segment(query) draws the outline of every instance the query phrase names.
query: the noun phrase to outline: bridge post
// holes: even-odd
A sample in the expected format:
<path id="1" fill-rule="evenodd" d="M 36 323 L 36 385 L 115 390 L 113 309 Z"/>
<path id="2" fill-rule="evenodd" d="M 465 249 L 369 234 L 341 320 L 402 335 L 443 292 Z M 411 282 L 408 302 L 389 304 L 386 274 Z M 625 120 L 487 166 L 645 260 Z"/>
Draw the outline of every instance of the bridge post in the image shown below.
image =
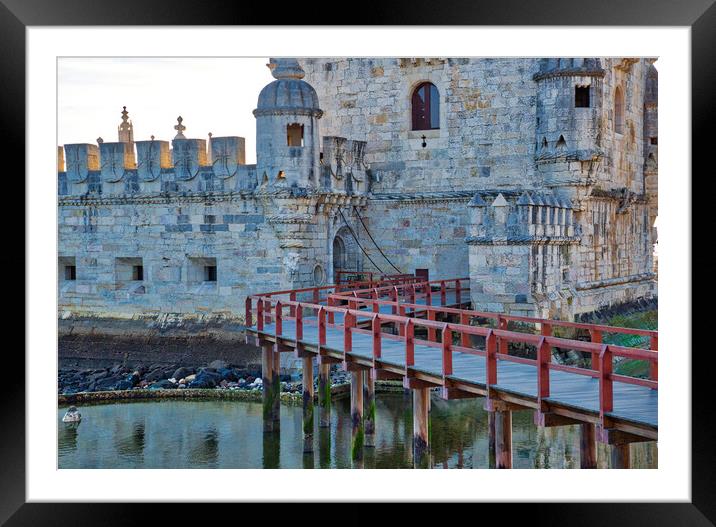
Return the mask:
<path id="1" fill-rule="evenodd" d="M 496 466 L 498 469 L 503 468 L 512 468 L 512 414 L 510 410 L 498 410 L 494 412 L 495 414 L 495 448 Z"/>
<path id="2" fill-rule="evenodd" d="M 269 342 L 261 341 L 262 355 L 262 391 L 263 413 L 263 428 L 264 432 L 271 432 L 278 430 L 278 426 L 274 426 L 274 397 L 276 393 L 275 387 L 274 364 L 274 356 L 273 345 Z"/>
<path id="3" fill-rule="evenodd" d="M 281 391 L 280 370 L 280 352 L 278 344 L 274 344 L 273 357 L 273 380 L 272 409 L 272 416 L 274 424 L 274 430 L 278 431 L 280 428 L 280 395 Z"/>
<path id="4" fill-rule="evenodd" d="M 492 469 L 496 468 L 496 439 L 495 434 L 496 430 L 495 425 L 495 411 L 491 411 L 487 410 L 488 418 L 488 468 Z"/>
<path id="5" fill-rule="evenodd" d="M 618 469 L 626 469 L 630 468 L 630 443 L 623 443 L 619 444 L 613 444 L 611 447 L 611 468 Z"/>
<path id="6" fill-rule="evenodd" d="M 597 468 L 596 426 L 594 423 L 581 423 L 580 428 L 580 468 L 585 469 L 593 469 Z"/>
<path id="7" fill-rule="evenodd" d="M 365 447 L 375 447 L 375 395 L 374 378 L 370 371 L 366 371 L 364 374 L 364 409 Z"/>
<path id="8" fill-rule="evenodd" d="M 352 435 L 351 448 L 351 457 L 353 461 L 362 461 L 365 436 L 363 417 L 363 386 L 364 370 L 355 370 L 351 371 L 351 384 L 350 382 Z"/>
<path id="9" fill-rule="evenodd" d="M 302 360 L 302 391 L 303 413 L 303 433 L 304 445 L 303 449 L 304 453 L 313 452 L 314 416 L 314 393 L 313 370 L 313 360 L 311 356 L 305 356 Z"/>
<path id="10" fill-rule="evenodd" d="M 320 409 L 320 415 L 319 426 L 322 428 L 326 428 L 330 427 L 331 399 L 330 364 L 319 364 L 318 397 L 318 401 Z"/>
<path id="11" fill-rule="evenodd" d="M 430 468 L 429 420 L 430 400 L 430 388 L 418 388 L 413 390 L 413 455 L 415 468 Z"/>

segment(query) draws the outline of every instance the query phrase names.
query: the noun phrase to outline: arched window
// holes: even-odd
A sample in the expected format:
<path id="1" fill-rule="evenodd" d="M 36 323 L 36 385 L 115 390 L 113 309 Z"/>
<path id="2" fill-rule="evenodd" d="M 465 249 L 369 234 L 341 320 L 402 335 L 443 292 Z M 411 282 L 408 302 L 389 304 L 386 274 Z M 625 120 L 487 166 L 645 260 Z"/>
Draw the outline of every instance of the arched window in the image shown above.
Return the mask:
<path id="1" fill-rule="evenodd" d="M 621 87 L 617 87 L 615 91 L 614 110 L 614 127 L 616 133 L 623 134 L 624 128 L 624 98 L 623 93 Z"/>
<path id="2" fill-rule="evenodd" d="M 416 87 L 412 95 L 411 106 L 412 104 L 412 130 L 424 130 L 439 129 L 440 104 L 438 88 L 430 82 L 424 82 Z"/>

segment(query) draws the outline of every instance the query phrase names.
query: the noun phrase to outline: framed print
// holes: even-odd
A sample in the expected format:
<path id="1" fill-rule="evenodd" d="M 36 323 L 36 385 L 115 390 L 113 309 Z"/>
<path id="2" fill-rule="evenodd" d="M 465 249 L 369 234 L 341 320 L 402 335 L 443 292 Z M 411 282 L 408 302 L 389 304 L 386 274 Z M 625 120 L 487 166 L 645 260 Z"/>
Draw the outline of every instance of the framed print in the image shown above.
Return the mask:
<path id="1" fill-rule="evenodd" d="M 691 244 L 706 221 L 691 222 L 691 186 L 705 196 L 706 176 L 691 178 L 693 163 L 709 151 L 714 73 L 712 56 L 715 9 L 708 1 L 679 4 L 506 3 L 498 6 L 402 4 L 399 11 L 363 6 L 353 19 L 301 27 L 287 10 L 174 2 L 106 4 L 4 1 L 2 73 L 8 150 L 25 151 L 27 338 L 25 362 L 19 359 L 6 389 L 7 420 L 17 432 L 3 436 L 2 518 L 10 525 L 57 523 L 131 523 L 137 502 L 421 502 L 539 502 L 551 523 L 707 525 L 714 523 L 709 352 L 692 353 L 692 328 L 706 326 L 707 303 L 691 306 Z"/>

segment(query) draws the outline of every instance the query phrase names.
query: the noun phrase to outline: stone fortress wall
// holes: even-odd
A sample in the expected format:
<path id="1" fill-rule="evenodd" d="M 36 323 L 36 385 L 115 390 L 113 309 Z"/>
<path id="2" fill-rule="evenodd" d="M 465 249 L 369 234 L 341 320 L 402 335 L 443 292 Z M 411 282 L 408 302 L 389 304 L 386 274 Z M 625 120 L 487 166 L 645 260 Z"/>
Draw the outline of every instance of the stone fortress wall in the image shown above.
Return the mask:
<path id="1" fill-rule="evenodd" d="M 245 296 L 255 292 L 333 283 L 333 267 L 375 270 L 358 246 L 359 242 L 383 272 L 396 272 L 371 242 L 358 214 L 381 249 L 402 272 L 428 267 L 431 278 L 470 276 L 475 308 L 568 318 L 603 306 L 656 295 L 652 258 L 656 212 L 657 146 L 656 72 L 648 59 L 387 59 L 282 59 L 270 61 L 275 80 L 260 93 L 257 106 L 257 165 L 245 165 L 243 137 L 187 138 L 180 118 L 173 141 L 135 140 L 125 109 L 117 143 L 63 145 L 58 149 L 59 307 L 63 317 L 84 314 L 113 317 L 170 313 L 242 316 Z M 415 87 L 426 80 L 437 86 L 440 102 L 439 129 L 411 130 L 411 95 Z M 588 106 L 575 108 L 576 86 L 589 90 Z M 617 86 L 622 98 L 617 133 L 614 108 Z"/>

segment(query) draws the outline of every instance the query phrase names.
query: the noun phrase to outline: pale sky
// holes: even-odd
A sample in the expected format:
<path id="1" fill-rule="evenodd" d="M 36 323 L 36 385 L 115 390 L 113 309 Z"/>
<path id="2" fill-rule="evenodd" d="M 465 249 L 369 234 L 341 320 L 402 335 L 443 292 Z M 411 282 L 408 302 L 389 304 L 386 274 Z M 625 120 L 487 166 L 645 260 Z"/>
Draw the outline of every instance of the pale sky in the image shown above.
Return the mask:
<path id="1" fill-rule="evenodd" d="M 155 139 L 171 141 L 175 134 L 176 117 L 182 115 L 186 138 L 208 139 L 209 131 L 215 136 L 238 136 L 246 138 L 246 163 L 255 164 L 255 119 L 251 111 L 255 110 L 259 91 L 273 79 L 267 66 L 268 58 L 139 58 L 58 58 L 58 145 L 69 143 L 95 143 L 98 136 L 107 142 L 118 141 L 117 128 L 121 121 L 122 106 L 126 106 L 133 124 L 135 141 L 148 140 L 154 135 Z"/>

